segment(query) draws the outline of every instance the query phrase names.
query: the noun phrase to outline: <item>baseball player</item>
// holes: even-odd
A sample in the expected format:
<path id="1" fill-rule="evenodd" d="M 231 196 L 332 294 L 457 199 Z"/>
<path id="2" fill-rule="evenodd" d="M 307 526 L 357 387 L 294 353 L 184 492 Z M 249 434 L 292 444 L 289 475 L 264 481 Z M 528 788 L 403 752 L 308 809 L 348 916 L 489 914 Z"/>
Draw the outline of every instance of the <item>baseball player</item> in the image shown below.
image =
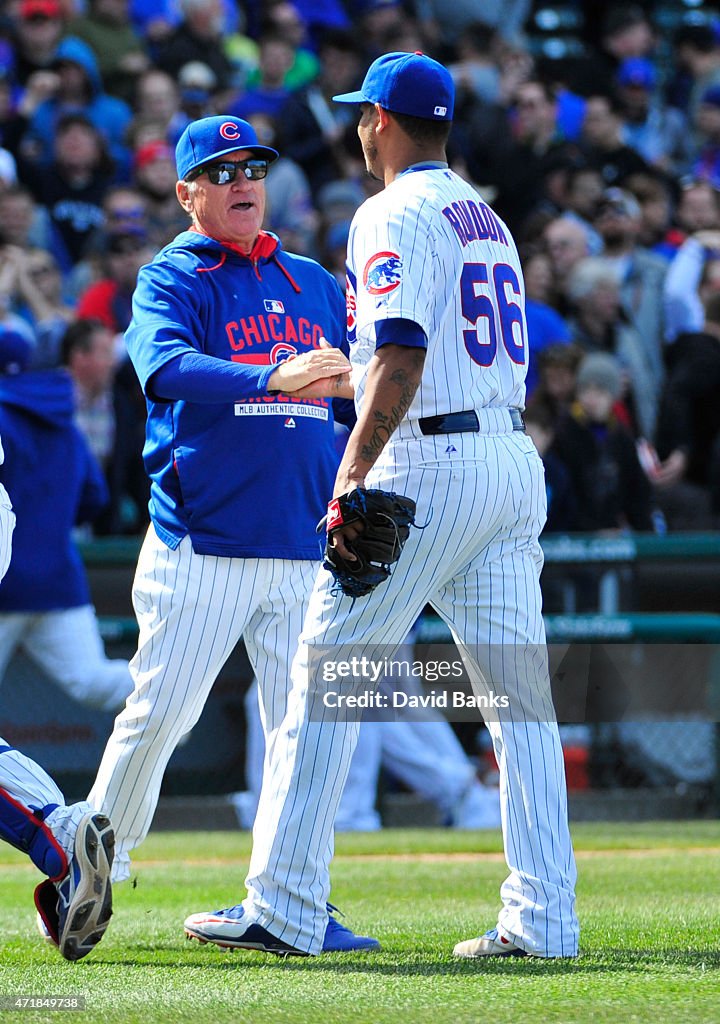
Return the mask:
<path id="1" fill-rule="evenodd" d="M 245 902 L 231 913 L 194 914 L 185 921 L 186 933 L 223 945 L 307 956 L 320 951 L 327 917 L 329 838 L 358 731 L 358 723 L 327 704 L 319 677 L 319 654 L 393 650 L 429 601 L 450 627 L 480 695 L 506 697 L 508 709 L 485 713 L 499 767 L 505 852 L 510 872 L 501 889 L 502 904 L 496 927 L 455 947 L 457 956 L 571 957 L 577 954 L 578 927 L 574 906 L 575 865 L 568 828 L 563 758 L 549 687 L 539 584 L 542 555 L 537 539 L 546 518 L 542 463 L 522 424 L 527 353 L 523 279 L 516 248 L 508 230 L 476 192 L 446 166 L 445 144 L 453 114 L 453 84 L 447 69 L 422 54 L 389 53 L 373 62 L 359 91 L 335 99 L 362 105 L 358 130 L 370 174 L 384 181 L 385 190 L 367 200 L 354 217 L 348 244 L 348 323 L 358 417 L 330 494 L 328 552 L 352 566 L 363 529 L 337 513 L 362 486 L 413 498 L 422 529 L 412 529 L 390 577 L 363 596 L 348 597 L 333 572 L 319 571 L 293 663 L 288 715 L 274 737 L 260 797 Z"/>
<path id="2" fill-rule="evenodd" d="M 140 271 L 127 338 L 128 349 L 147 399 L 148 417 L 144 460 L 151 480 L 150 525 L 138 562 L 132 595 L 139 626 L 139 646 L 130 668 L 136 687 L 116 721 L 88 800 L 113 818 L 117 844 L 113 880 L 130 876 L 129 852 L 142 841 L 150 826 L 167 762 L 179 739 L 197 722 L 216 676 L 241 636 L 261 687 L 261 710 L 269 753 L 286 710 L 290 665 L 320 553 L 315 527 L 336 469 L 332 398 L 352 395 L 347 357 L 323 339 L 345 340 L 345 305 L 337 282 L 314 261 L 283 252 L 277 238 L 261 229 L 265 207 L 264 176 L 278 152 L 259 144 L 253 128 L 240 118 L 216 116 L 190 123 L 176 146 L 178 200 L 193 222 Z M 377 948 L 376 940 L 356 935 L 332 918 L 323 941 L 324 951 Z"/>
<path id="3" fill-rule="evenodd" d="M 96 814 L 85 801 L 67 806 L 60 790 L 43 769 L 0 737 L 0 837 L 29 855 L 34 864 L 49 877 L 35 889 L 35 901 L 46 935 L 58 946 L 64 958 L 75 961 L 83 957 L 102 939 L 112 912 L 112 897 L 110 879 L 114 840 L 111 824 L 104 815 Z M 0 482 L 0 580 L 9 567 L 15 517 L 7 491 Z M 0 441 L 0 464 L 4 463 L 4 452 Z"/>

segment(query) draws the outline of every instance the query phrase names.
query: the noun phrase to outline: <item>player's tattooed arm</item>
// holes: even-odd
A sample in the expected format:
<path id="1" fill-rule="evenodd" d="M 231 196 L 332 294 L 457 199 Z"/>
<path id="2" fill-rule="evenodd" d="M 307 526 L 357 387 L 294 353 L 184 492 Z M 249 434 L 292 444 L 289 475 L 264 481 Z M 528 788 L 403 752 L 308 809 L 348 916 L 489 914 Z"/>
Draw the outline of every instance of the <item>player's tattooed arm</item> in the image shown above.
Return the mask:
<path id="1" fill-rule="evenodd" d="M 363 484 L 367 475 L 410 406 L 420 383 L 425 359 L 425 349 L 387 344 L 376 352 L 369 366 L 363 402 L 357 423 L 350 436 L 336 479 L 335 496 Z"/>

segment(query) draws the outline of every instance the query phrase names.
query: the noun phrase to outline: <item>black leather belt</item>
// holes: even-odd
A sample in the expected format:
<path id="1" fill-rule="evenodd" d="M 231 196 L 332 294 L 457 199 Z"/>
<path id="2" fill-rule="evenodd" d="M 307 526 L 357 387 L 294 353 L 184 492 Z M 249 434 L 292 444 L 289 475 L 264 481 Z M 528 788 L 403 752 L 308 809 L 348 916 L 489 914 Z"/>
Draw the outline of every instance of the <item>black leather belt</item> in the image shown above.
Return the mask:
<path id="1" fill-rule="evenodd" d="M 423 435 L 431 435 L 469 432 L 479 432 L 480 428 L 479 420 L 475 409 L 461 412 L 421 418 L 418 421 L 420 429 Z M 508 410 L 511 416 L 512 427 L 514 431 L 525 431 L 525 426 L 522 414 L 520 409 L 513 407 Z"/>

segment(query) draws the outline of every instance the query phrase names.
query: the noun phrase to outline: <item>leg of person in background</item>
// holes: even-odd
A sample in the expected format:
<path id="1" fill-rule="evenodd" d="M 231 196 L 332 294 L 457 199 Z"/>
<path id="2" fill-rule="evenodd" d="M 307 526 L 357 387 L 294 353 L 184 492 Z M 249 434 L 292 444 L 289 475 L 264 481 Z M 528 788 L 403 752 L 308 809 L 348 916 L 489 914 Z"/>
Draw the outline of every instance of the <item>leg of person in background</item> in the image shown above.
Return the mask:
<path id="1" fill-rule="evenodd" d="M 442 824 L 459 828 L 499 828 L 501 823 L 499 793 L 496 788 L 486 787 L 478 779 L 475 766 L 465 752 L 450 724 L 438 710 L 408 707 L 398 707 L 396 719 L 380 721 L 381 762 L 383 767 L 407 787 L 438 806 Z M 391 660 L 399 667 L 397 677 L 385 681 L 390 690 L 400 691 L 408 697 L 422 697 L 424 692 L 421 680 L 409 672 L 414 660 L 413 635 L 413 631 Z"/>
<path id="2" fill-rule="evenodd" d="M 110 876 L 114 847 L 114 835 L 110 821 L 105 815 L 95 813 L 87 802 L 66 805 L 62 792 L 42 767 L 0 739 L 0 837 L 27 854 L 40 871 L 49 877 L 35 889 L 35 902 L 45 935 L 58 946 L 63 957 L 72 961 L 81 959 L 98 943 L 104 934 L 112 914 L 112 897 Z"/>
<path id="3" fill-rule="evenodd" d="M 244 698 L 245 734 L 245 777 L 246 789 L 232 794 L 230 798 L 235 810 L 240 827 L 244 829 L 252 829 L 256 813 L 262 781 L 265 752 L 265 741 L 259 704 L 258 681 L 254 676 Z"/>
<path id="4" fill-rule="evenodd" d="M 463 749 L 450 724 L 443 717 L 433 721 L 419 721 L 409 715 L 397 721 L 380 723 L 383 767 L 409 788 L 437 805 L 443 822 L 453 827 L 470 829 L 483 828 L 499 828 L 501 824 L 499 791 L 495 788 L 486 786 L 478 779 L 475 767 Z"/>
<path id="5" fill-rule="evenodd" d="M 21 646 L 30 659 L 34 662 L 73 699 L 102 711 L 117 711 L 122 708 L 128 695 L 132 692 L 133 684 L 127 661 L 107 659 L 94 609 L 89 605 L 76 608 L 30 616 L 22 637 Z"/>
<path id="6" fill-rule="evenodd" d="M 374 721 L 369 721 L 362 724 L 357 749 L 352 761 L 348 778 L 335 823 L 335 831 L 374 831 L 381 828 L 380 816 L 375 806 L 378 780 L 380 768 L 382 723 Z M 259 705 L 258 683 L 254 677 L 244 699 L 246 734 L 245 776 L 247 789 L 230 795 L 241 828 L 252 830 L 262 785 L 265 741 Z"/>
<path id="7" fill-rule="evenodd" d="M 396 724 L 370 719 L 361 721 L 356 749 L 355 749 L 335 820 L 335 831 L 377 831 L 382 827 L 380 815 L 376 808 L 378 783 L 383 754 L 383 743 L 386 730 Z"/>

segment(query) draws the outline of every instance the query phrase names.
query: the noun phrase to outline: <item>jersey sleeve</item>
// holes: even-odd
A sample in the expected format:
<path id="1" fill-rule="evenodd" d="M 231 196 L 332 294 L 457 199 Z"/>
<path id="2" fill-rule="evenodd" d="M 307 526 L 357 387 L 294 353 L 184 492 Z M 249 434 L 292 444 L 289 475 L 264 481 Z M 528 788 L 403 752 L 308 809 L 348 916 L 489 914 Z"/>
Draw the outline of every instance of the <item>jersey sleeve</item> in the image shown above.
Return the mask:
<path id="1" fill-rule="evenodd" d="M 163 259 L 141 267 L 133 300 L 133 315 L 125 336 L 128 351 L 144 392 L 152 375 L 169 361 L 185 353 L 193 351 L 200 352 L 204 330 L 201 315 L 201 297 L 196 275 L 189 270 Z"/>
<path id="2" fill-rule="evenodd" d="M 408 200 L 381 206 L 370 216 L 368 210 L 356 217 L 351 242 L 350 264 L 353 269 L 356 307 L 356 331 L 360 337 L 369 334 L 377 322 L 392 319 L 410 320 L 419 325 L 427 338 L 431 336 L 432 312 L 435 291 L 433 281 L 435 271 L 436 253 L 429 203 L 421 196 L 413 202 Z"/>

